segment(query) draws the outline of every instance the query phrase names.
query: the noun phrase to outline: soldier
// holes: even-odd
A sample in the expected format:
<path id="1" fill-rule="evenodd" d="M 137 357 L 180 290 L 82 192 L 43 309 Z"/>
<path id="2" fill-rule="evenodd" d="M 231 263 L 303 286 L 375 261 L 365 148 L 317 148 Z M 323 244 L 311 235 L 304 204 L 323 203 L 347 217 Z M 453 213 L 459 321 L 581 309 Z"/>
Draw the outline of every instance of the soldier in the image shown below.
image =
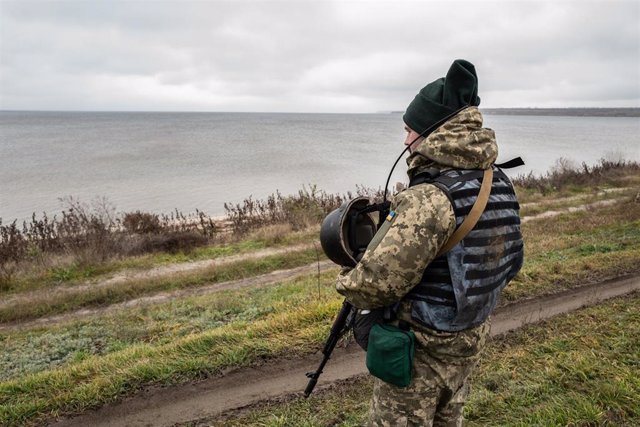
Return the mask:
<path id="1" fill-rule="evenodd" d="M 384 307 L 395 316 L 386 322 L 408 324 L 416 337 L 411 383 L 406 387 L 400 387 L 375 378 L 369 417 L 370 426 L 400 426 L 461 425 L 463 407 L 469 392 L 469 378 L 478 360 L 490 329 L 488 317 L 495 307 L 501 291 L 522 266 L 523 248 L 519 225 L 519 207 L 510 181 L 499 168 L 493 166 L 498 154 L 494 131 L 482 127 L 475 67 L 467 61 L 455 60 L 445 77 L 431 82 L 420 91 L 408 107 L 403 117 L 407 134 L 405 145 L 411 144 L 407 161 L 411 186 L 395 196 L 385 226 L 381 227 L 355 268 L 342 270 L 335 288 L 360 310 L 371 310 Z M 478 221 L 462 240 L 441 256 L 436 255 L 468 215 L 480 193 L 483 170 L 491 169 L 494 175 L 487 205 Z"/>

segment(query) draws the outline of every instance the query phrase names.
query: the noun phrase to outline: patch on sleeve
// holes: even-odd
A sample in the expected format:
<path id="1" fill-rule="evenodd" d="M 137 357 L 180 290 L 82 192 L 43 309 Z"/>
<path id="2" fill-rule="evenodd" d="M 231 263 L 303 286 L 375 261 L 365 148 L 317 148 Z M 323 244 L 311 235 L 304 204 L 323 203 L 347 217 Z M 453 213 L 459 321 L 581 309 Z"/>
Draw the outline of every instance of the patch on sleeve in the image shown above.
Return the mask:
<path id="1" fill-rule="evenodd" d="M 375 249 L 391 227 L 392 227 L 394 219 L 397 217 L 397 213 L 394 211 L 390 211 L 384 222 L 377 231 L 367 248 L 368 251 Z"/>

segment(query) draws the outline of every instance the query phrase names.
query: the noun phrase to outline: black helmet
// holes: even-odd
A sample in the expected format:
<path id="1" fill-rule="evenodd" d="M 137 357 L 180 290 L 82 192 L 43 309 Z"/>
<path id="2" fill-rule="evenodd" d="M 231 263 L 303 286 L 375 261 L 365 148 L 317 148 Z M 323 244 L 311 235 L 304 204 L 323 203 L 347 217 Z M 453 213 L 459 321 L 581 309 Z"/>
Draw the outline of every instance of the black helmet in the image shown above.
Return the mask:
<path id="1" fill-rule="evenodd" d="M 340 207 L 327 215 L 322 224 L 320 232 L 320 239 L 323 250 L 329 259 L 342 266 L 355 267 L 377 230 L 376 224 L 368 213 L 360 212 L 369 205 L 369 199 L 365 197 L 358 197 L 343 203 Z"/>

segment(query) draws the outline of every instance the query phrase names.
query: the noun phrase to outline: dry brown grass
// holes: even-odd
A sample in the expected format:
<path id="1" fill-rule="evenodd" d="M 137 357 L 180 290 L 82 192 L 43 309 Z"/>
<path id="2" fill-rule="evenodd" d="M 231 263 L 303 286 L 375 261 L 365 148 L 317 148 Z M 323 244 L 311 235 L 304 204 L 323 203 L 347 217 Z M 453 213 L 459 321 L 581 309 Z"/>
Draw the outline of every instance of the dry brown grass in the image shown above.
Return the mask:
<path id="1" fill-rule="evenodd" d="M 251 232 L 247 237 L 248 239 L 253 240 L 257 240 L 271 243 L 276 244 L 284 242 L 289 235 L 294 232 L 292 224 L 272 224 L 260 228 Z"/>
<path id="2" fill-rule="evenodd" d="M 565 158 L 559 158 L 553 168 L 544 175 L 535 175 L 531 172 L 527 175 L 519 175 L 512 180 L 515 186 L 527 190 L 533 190 L 545 195 L 571 187 L 594 187 L 604 185 L 622 185 L 626 182 L 635 181 L 634 177 L 640 176 L 640 163 L 634 161 L 618 160 L 613 161 L 602 159 L 594 165 L 590 166 L 583 162 L 580 166 Z"/>
<path id="3" fill-rule="evenodd" d="M 264 199 L 254 200 L 251 196 L 238 204 L 224 204 L 227 215 L 227 219 L 232 223 L 233 233 L 241 235 L 253 230 L 273 224 L 290 224 L 295 231 L 320 224 L 324 217 L 333 210 L 337 208 L 345 201 L 358 196 L 364 196 L 376 202 L 382 201 L 384 190 L 358 186 L 355 193 L 349 192 L 342 194 L 331 194 L 319 189 L 314 184 L 308 188 L 304 187 L 297 194 L 285 196 L 277 192 Z"/>

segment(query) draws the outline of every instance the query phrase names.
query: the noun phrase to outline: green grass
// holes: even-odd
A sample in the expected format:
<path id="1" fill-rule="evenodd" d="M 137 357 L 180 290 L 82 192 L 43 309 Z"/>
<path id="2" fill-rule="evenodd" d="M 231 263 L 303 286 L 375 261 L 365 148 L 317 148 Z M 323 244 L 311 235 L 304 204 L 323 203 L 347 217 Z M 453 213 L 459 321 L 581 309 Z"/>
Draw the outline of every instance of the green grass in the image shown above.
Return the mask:
<path id="1" fill-rule="evenodd" d="M 204 247 L 196 248 L 188 253 L 180 253 L 176 254 L 164 253 L 153 254 L 133 259 L 121 261 L 120 268 L 148 268 L 152 266 L 209 259 L 214 259 L 232 255 L 254 252 L 258 250 L 274 247 L 284 247 L 296 244 L 313 242 L 317 240 L 318 230 L 316 226 L 303 231 L 291 231 L 271 234 L 255 232 L 236 242 L 218 244 Z"/>
<path id="2" fill-rule="evenodd" d="M 340 305 L 340 300 L 334 296 L 329 299 L 288 310 L 284 313 L 275 313 L 253 322 L 239 321 L 199 333 L 193 333 L 165 344 L 141 343 L 104 356 L 89 356 L 78 362 L 60 368 L 22 376 L 17 379 L 0 383 L 0 425 L 17 425 L 29 422 L 36 423 L 40 417 L 60 412 L 81 411 L 132 392 L 149 383 L 169 384 L 209 375 L 219 374 L 223 369 L 232 366 L 246 366 L 258 359 L 286 353 L 288 357 L 294 357 L 307 352 L 324 339 L 329 327 L 329 323 Z"/>
<path id="3" fill-rule="evenodd" d="M 317 238 L 318 230 L 316 226 L 304 231 L 289 231 L 266 233 L 255 232 L 236 242 L 218 243 L 208 246 L 196 248 L 189 252 L 169 253 L 157 253 L 111 260 L 105 262 L 86 265 L 62 261 L 56 262 L 56 266 L 41 268 L 33 268 L 34 271 L 19 274 L 13 279 L 12 284 L 8 289 L 0 289 L 0 295 L 10 295 L 31 290 L 53 288 L 61 285 L 70 286 L 81 284 L 89 279 L 105 278 L 109 275 L 125 270 L 144 270 L 169 264 L 203 260 L 211 260 L 233 255 L 245 254 L 268 248 L 286 247 L 291 245 L 314 242 Z"/>
<path id="4" fill-rule="evenodd" d="M 288 299 L 288 289 L 281 288 L 282 301 L 275 298 L 281 309 L 253 316 L 232 318 L 217 327 L 205 327 L 200 330 L 184 330 L 184 335 L 174 334 L 170 324 L 179 329 L 170 312 L 165 310 L 154 314 L 167 319 L 159 323 L 160 330 L 171 331 L 164 335 L 148 336 L 144 339 L 133 339 L 131 345 L 121 341 L 122 349 L 115 345 L 106 355 L 91 354 L 91 349 L 82 348 L 73 352 L 61 367 L 15 378 L 0 384 L 0 405 L 7 405 L 7 413 L 0 416 L 0 422 L 21 423 L 35 416 L 42 416 L 59 411 L 65 412 L 83 410 L 131 393 L 146 384 L 154 383 L 169 384 L 218 373 L 227 368 L 245 366 L 283 355 L 290 357 L 311 352 L 318 348 L 326 336 L 330 322 L 338 307 L 340 300 L 336 294 L 322 291 L 320 299 L 315 297 L 316 290 L 307 288 L 311 302 L 302 297 L 297 305 Z"/>
<path id="5" fill-rule="evenodd" d="M 256 231 L 234 242 L 220 243 L 194 249 L 187 253 L 157 253 L 111 260 L 101 263 L 94 263 L 86 265 L 64 261 L 64 257 L 49 267 L 35 266 L 29 271 L 17 275 L 6 289 L 0 289 L 0 295 L 8 295 L 31 290 L 53 288 L 61 285 L 70 286 L 82 283 L 90 279 L 100 279 L 123 270 L 143 270 L 168 264 L 219 258 L 226 256 L 252 252 L 270 247 L 283 247 L 299 243 L 309 243 L 317 240 L 318 226 L 301 231 L 291 231 L 290 227 L 282 225 Z M 542 202 L 537 206 L 530 206 L 522 209 L 521 215 L 533 215 L 551 209 L 559 209 L 605 199 L 633 196 L 632 192 L 597 194 L 599 190 L 616 187 L 611 185 L 606 185 L 595 188 L 588 186 L 572 186 L 544 195 L 533 190 L 518 189 L 521 203 Z M 632 176 L 615 184 L 621 186 L 636 185 L 637 178 Z M 579 196 L 579 199 L 569 200 L 565 198 Z"/>
<path id="6" fill-rule="evenodd" d="M 163 379 L 153 376 L 138 380 L 152 382 L 179 382 L 190 377 L 215 372 L 219 368 L 256 363 L 264 357 L 276 357 L 281 353 L 314 351 L 321 343 L 330 319 L 322 314 L 325 309 L 318 301 L 336 305 L 340 297 L 332 291 L 332 277 L 335 271 L 322 275 L 319 289 L 314 275 L 260 289 L 230 291 L 178 300 L 156 306 L 132 308 L 125 311 L 67 323 L 59 326 L 0 334 L 0 348 L 5 357 L 0 362 L 5 373 L 3 377 L 19 383 L 25 374 L 45 375 L 54 372 L 63 377 L 73 377 L 75 369 L 84 364 L 91 363 L 98 367 L 116 357 L 125 357 L 133 349 L 142 347 L 150 352 L 144 363 L 150 366 L 160 363 L 159 357 L 180 358 L 183 362 L 168 368 Z M 606 277 L 612 277 L 624 271 L 638 271 L 637 261 L 640 257 L 637 214 L 630 206 L 604 207 L 595 214 L 584 212 L 546 222 L 546 229 L 528 222 L 531 241 L 526 244 L 531 247 L 523 273 L 505 290 L 503 302 L 547 293 Z M 229 328 L 252 328 L 257 324 L 291 313 L 290 324 L 293 335 L 305 330 L 314 336 L 303 345 L 295 341 L 288 343 L 285 336 L 280 337 L 284 342 L 277 346 L 262 347 L 253 334 L 238 336 L 226 344 L 231 354 L 222 365 L 218 362 L 209 364 L 197 354 L 172 354 L 177 348 L 172 344 L 188 338 L 195 340 L 205 339 L 211 333 Z M 126 394 L 142 385 L 136 379 L 118 392 L 83 400 L 82 405 L 93 406 L 120 393 Z M 310 325 L 296 319 L 295 313 L 301 311 L 317 317 L 316 323 Z M 262 354 L 247 351 L 255 346 L 262 348 Z"/>
<path id="7" fill-rule="evenodd" d="M 525 243 L 525 265 L 518 275 L 503 292 L 503 301 L 507 302 L 540 295 L 638 272 L 640 268 L 637 262 L 640 257 L 640 204 L 628 201 L 612 206 L 604 207 L 542 220 L 531 221 L 523 225 L 523 235 Z"/>
<path id="8" fill-rule="evenodd" d="M 640 313 L 637 309 L 640 303 L 640 293 L 633 296 L 618 299 L 535 325 L 531 325 L 490 342 L 480 365 L 472 380 L 472 392 L 465 411 L 468 426 L 516 426 L 520 425 L 555 426 L 638 425 L 640 421 L 640 376 Z M 368 378 L 360 377 L 321 393 L 317 393 L 309 399 L 295 398 L 283 403 L 264 404 L 239 416 L 213 421 L 207 425 L 244 426 L 360 426 L 365 422 L 371 391 L 371 382 Z"/>
<path id="9" fill-rule="evenodd" d="M 537 215 L 547 211 L 554 211 L 561 210 L 582 205 L 588 205 L 597 202 L 607 200 L 623 200 L 635 196 L 634 190 L 613 191 L 609 192 L 586 191 L 580 192 L 571 196 L 556 198 L 548 198 L 542 199 L 533 204 L 521 202 L 521 208 L 520 213 L 521 217 Z"/>
<path id="10" fill-rule="evenodd" d="M 581 281 L 594 281 L 634 271 L 638 268 L 633 260 L 638 257 L 640 237 L 640 206 L 630 200 L 613 205 L 542 220 L 532 221 L 522 225 L 525 242 L 526 263 L 522 272 L 505 292 L 505 299 L 511 300 L 525 296 L 533 296 L 544 292 L 563 289 Z M 183 273 L 154 278 L 134 280 L 88 290 L 58 294 L 38 296 L 0 308 L 0 322 L 17 322 L 79 309 L 116 303 L 162 291 L 198 287 L 206 284 L 254 276 L 283 268 L 289 268 L 311 263 L 317 259 L 318 254 L 314 248 L 306 250 L 239 262 L 189 273 Z"/>
<path id="11" fill-rule="evenodd" d="M 540 190 L 529 188 L 523 188 L 516 185 L 515 188 L 520 204 L 531 203 L 539 203 L 543 205 L 559 203 L 563 203 L 567 198 L 580 198 L 584 201 L 577 200 L 573 201 L 571 205 L 578 205 L 589 199 L 598 193 L 604 190 L 627 187 L 630 184 L 621 182 L 614 185 L 586 186 L 571 186 L 543 194 Z"/>
<path id="12" fill-rule="evenodd" d="M 142 342 L 162 344 L 190 333 L 195 333 L 236 321 L 253 321 L 273 312 L 281 312 L 308 304 L 316 299 L 318 287 L 315 274 L 292 281 L 268 286 L 264 288 L 229 291 L 197 297 L 183 298 L 154 306 L 135 307 L 119 312 L 66 323 L 59 326 L 0 334 L 0 378 L 7 378 L 29 372 L 36 372 L 75 362 L 75 353 L 102 355 Z M 624 223 L 620 212 L 608 207 L 599 218 L 609 218 L 613 224 L 585 226 L 587 230 L 575 229 L 575 219 L 588 213 L 572 215 L 573 220 L 557 219 L 564 226 L 553 229 L 556 249 L 540 253 L 527 253 L 527 260 L 523 271 L 504 291 L 501 304 L 548 293 L 637 271 L 637 261 L 640 257 L 640 222 Z M 330 294 L 335 271 L 321 275 L 320 295 Z M 526 241 L 537 250 L 549 249 L 549 243 L 537 246 L 536 241 L 550 238 L 537 232 Z M 622 209 L 628 217 L 630 209 Z"/>
<path id="13" fill-rule="evenodd" d="M 323 275 L 319 296 L 315 277 L 311 276 L 295 281 L 260 289 L 227 292 L 179 300 L 153 307 L 141 307 L 53 327 L 0 334 L 0 349 L 5 356 L 0 362 L 7 371 L 0 386 L 0 423 L 19 424 L 27 420 L 39 420 L 49 414 L 84 410 L 133 392 L 146 384 L 177 383 L 207 375 L 214 375 L 228 368 L 255 364 L 269 358 L 313 352 L 321 345 L 341 298 L 331 290 L 331 273 Z M 543 294 L 628 272 L 639 272 L 637 261 L 640 257 L 640 204 L 629 202 L 525 224 L 523 228 L 526 243 L 527 259 L 524 270 L 504 293 L 504 302 Z M 233 266 L 221 280 L 228 280 L 236 274 L 246 277 L 274 268 L 274 263 L 307 263 L 316 261 L 315 249 L 272 259 Z M 107 302 L 132 298 L 128 292 L 150 293 L 160 289 L 173 289 L 199 286 L 214 279 L 187 276 L 143 282 L 143 290 L 128 290 L 132 283 L 127 283 L 119 294 L 107 295 Z M 57 310 L 66 310 L 65 301 L 60 300 Z M 55 307 L 55 301 L 48 301 L 49 306 Z"/>
<path id="14" fill-rule="evenodd" d="M 30 330 L 0 333 L 0 380 L 3 380 L 79 362 L 78 357 L 99 356 L 119 351 L 136 344 L 147 343 L 163 345 L 191 334 L 199 333 L 235 322 L 251 322 L 275 313 L 285 313 L 292 308 L 312 304 L 329 296 L 337 298 L 332 286 L 337 268 L 318 277 L 308 276 L 267 287 L 229 291 L 195 297 L 177 299 L 168 303 L 149 306 L 134 307 L 108 315 L 97 316 L 50 327 L 38 328 Z"/>
<path id="15" fill-rule="evenodd" d="M 256 259 L 245 260 L 219 266 L 206 268 L 195 272 L 181 273 L 159 277 L 126 281 L 107 286 L 93 288 L 49 295 L 45 293 L 41 295 L 32 297 L 27 300 L 19 300 L 15 303 L 8 306 L 0 307 L 0 323 L 23 321 L 40 317 L 57 314 L 88 307 L 96 307 L 125 301 L 158 292 L 198 287 L 204 285 L 245 278 L 267 273 L 280 269 L 291 268 L 309 264 L 325 257 L 313 248 L 305 250 L 298 251 Z"/>
<path id="16" fill-rule="evenodd" d="M 545 184 L 543 190 L 535 185 L 530 185 L 520 186 L 517 178 L 515 186 L 518 195 L 520 203 L 546 202 L 550 199 L 556 199 L 583 195 L 587 196 L 595 194 L 599 191 L 616 188 L 640 187 L 640 175 L 637 171 L 637 163 L 628 165 L 621 168 L 617 165 L 612 169 L 602 170 L 598 173 L 593 174 L 582 184 L 576 184 L 574 180 L 570 179 L 571 184 L 567 184 L 567 181 L 561 183 L 560 188 Z"/>
<path id="17" fill-rule="evenodd" d="M 525 332 L 513 334 L 490 348 L 488 352 L 489 364 L 484 365 L 474 380 L 477 385 L 467 411 L 468 425 L 485 425 L 491 421 L 503 426 L 518 422 L 536 425 L 602 425 L 607 423 L 633 425 L 640 421 L 640 403 L 636 400 L 640 393 L 640 313 L 637 309 L 640 303 L 640 294 L 623 298 L 538 326 L 529 328 Z"/>

